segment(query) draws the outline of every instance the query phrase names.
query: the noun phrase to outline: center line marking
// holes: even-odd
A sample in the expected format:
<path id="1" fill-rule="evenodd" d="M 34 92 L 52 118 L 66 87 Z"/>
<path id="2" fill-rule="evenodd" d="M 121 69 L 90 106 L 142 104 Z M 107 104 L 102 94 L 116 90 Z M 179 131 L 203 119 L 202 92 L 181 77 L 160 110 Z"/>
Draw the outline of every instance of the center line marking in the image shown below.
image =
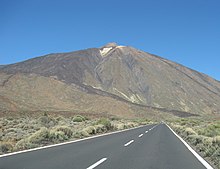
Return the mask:
<path id="1" fill-rule="evenodd" d="M 92 169 L 96 167 L 102 163 L 106 160 L 108 159 L 106 158 L 102 158 L 102 159 L 98 161 L 86 169 Z"/>
<path id="2" fill-rule="evenodd" d="M 133 140 L 130 141 L 124 145 L 125 147 L 129 145 L 135 141 Z"/>
<path id="3" fill-rule="evenodd" d="M 139 138 L 143 136 L 143 134 L 141 134 L 138 136 Z"/>

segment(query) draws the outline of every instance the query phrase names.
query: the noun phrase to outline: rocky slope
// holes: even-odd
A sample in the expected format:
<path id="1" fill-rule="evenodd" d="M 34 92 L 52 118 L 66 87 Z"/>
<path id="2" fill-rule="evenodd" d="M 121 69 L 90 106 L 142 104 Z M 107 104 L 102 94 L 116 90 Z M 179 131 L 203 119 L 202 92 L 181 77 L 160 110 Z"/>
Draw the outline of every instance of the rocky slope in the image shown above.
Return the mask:
<path id="1" fill-rule="evenodd" d="M 121 106 L 127 105 L 127 110 L 114 112 L 117 110 L 113 108 L 111 113 L 118 114 L 128 112 L 132 114 L 139 109 L 147 108 L 156 112 L 170 112 L 176 114 L 184 114 L 190 113 L 199 115 L 214 114 L 220 114 L 220 83 L 214 79 L 206 75 L 185 67 L 181 65 L 165 59 L 139 50 L 132 47 L 124 46 L 120 46 L 114 43 L 110 43 L 100 48 L 94 48 L 73 52 L 66 53 L 50 54 L 0 68 L 1 77 L 0 78 L 0 91 L 1 107 L 8 110 L 17 110 L 18 103 L 14 104 L 14 100 L 20 100 L 19 106 L 30 110 L 36 107 L 44 109 L 64 110 L 89 110 L 96 105 L 96 112 L 101 111 L 109 113 L 109 105 L 119 104 L 117 108 Z M 50 104 L 45 98 L 50 97 Z M 19 82 L 15 81 L 19 78 Z M 81 106 L 77 105 L 77 101 Z"/>

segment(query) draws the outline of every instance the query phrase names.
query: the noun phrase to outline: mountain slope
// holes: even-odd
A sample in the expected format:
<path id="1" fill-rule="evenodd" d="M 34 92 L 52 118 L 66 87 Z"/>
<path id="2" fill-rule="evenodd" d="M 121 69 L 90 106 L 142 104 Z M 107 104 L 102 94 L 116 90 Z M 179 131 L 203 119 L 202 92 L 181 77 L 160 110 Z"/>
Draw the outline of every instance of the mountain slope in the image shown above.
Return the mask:
<path id="1" fill-rule="evenodd" d="M 99 95 L 91 94 L 77 86 L 73 85 L 68 85 L 62 82 L 55 79 L 41 76 L 35 74 L 25 75 L 23 74 L 9 75 L 1 73 L 0 76 L 1 81 L 0 92 L 1 93 L 0 98 L 0 109 L 2 112 L 13 111 L 17 112 L 21 111 L 38 112 L 46 111 L 57 112 L 67 111 L 75 113 L 106 114 L 114 115 L 131 117 L 135 116 L 130 108 L 130 105 L 126 103 L 118 101 L 110 97 L 101 96 Z M 3 79 L 5 80 L 3 84 Z"/>
<path id="2" fill-rule="evenodd" d="M 49 77 L 68 85 L 74 85 L 80 87 L 89 93 L 127 102 L 126 104 L 135 104 L 148 107 L 179 111 L 184 112 L 188 112 L 201 115 L 206 114 L 220 114 L 220 83 L 208 76 L 185 67 L 181 65 L 162 58 L 136 49 L 131 47 L 123 46 L 119 46 L 113 42 L 100 48 L 93 48 L 69 53 L 51 54 L 10 65 L 0 68 L 0 72 L 13 75 L 17 73 L 28 74 L 36 74 L 45 77 Z M 77 109 L 76 107 L 72 109 Z"/>

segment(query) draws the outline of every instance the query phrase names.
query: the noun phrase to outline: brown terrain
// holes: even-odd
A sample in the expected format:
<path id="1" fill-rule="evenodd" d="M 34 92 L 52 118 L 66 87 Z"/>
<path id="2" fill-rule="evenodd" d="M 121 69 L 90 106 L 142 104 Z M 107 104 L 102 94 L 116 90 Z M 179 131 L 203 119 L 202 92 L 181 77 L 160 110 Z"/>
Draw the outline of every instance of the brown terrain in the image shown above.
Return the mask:
<path id="1" fill-rule="evenodd" d="M 6 115 L 11 112 L 40 112 L 44 111 L 55 112 L 65 112 L 110 115 L 128 118 L 137 117 L 154 117 L 156 118 L 176 116 L 184 117 L 193 116 L 199 116 L 220 115 L 220 82 L 206 75 L 168 60 L 139 50 L 132 47 L 124 46 L 120 46 L 114 43 L 110 43 L 100 48 L 94 48 L 66 53 L 49 54 L 22 62 L 0 67 L 0 109 L 1 115 Z"/>

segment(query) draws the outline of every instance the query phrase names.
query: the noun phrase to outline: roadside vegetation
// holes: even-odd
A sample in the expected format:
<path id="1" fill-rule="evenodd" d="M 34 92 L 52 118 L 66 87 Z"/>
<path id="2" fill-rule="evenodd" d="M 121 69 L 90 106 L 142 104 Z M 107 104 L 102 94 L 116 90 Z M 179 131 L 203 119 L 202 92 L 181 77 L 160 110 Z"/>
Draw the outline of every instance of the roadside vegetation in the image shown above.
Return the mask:
<path id="1" fill-rule="evenodd" d="M 217 169 L 220 169 L 220 121 L 218 120 L 213 120 L 207 121 L 199 119 L 179 119 L 170 123 L 172 128 L 186 141 L 203 157 L 214 167 Z"/>
<path id="2" fill-rule="evenodd" d="M 10 153 L 11 152 L 29 149 L 68 141 L 74 140 L 108 132 L 126 129 L 134 127 L 141 125 L 152 123 L 152 122 L 146 119 L 144 120 L 123 120 L 116 117 L 106 118 L 90 118 L 80 115 L 76 115 L 71 117 L 67 117 L 54 115 L 48 115 L 46 112 L 39 117 L 30 116 L 18 117 L 4 117 L 0 118 L 0 154 Z"/>

